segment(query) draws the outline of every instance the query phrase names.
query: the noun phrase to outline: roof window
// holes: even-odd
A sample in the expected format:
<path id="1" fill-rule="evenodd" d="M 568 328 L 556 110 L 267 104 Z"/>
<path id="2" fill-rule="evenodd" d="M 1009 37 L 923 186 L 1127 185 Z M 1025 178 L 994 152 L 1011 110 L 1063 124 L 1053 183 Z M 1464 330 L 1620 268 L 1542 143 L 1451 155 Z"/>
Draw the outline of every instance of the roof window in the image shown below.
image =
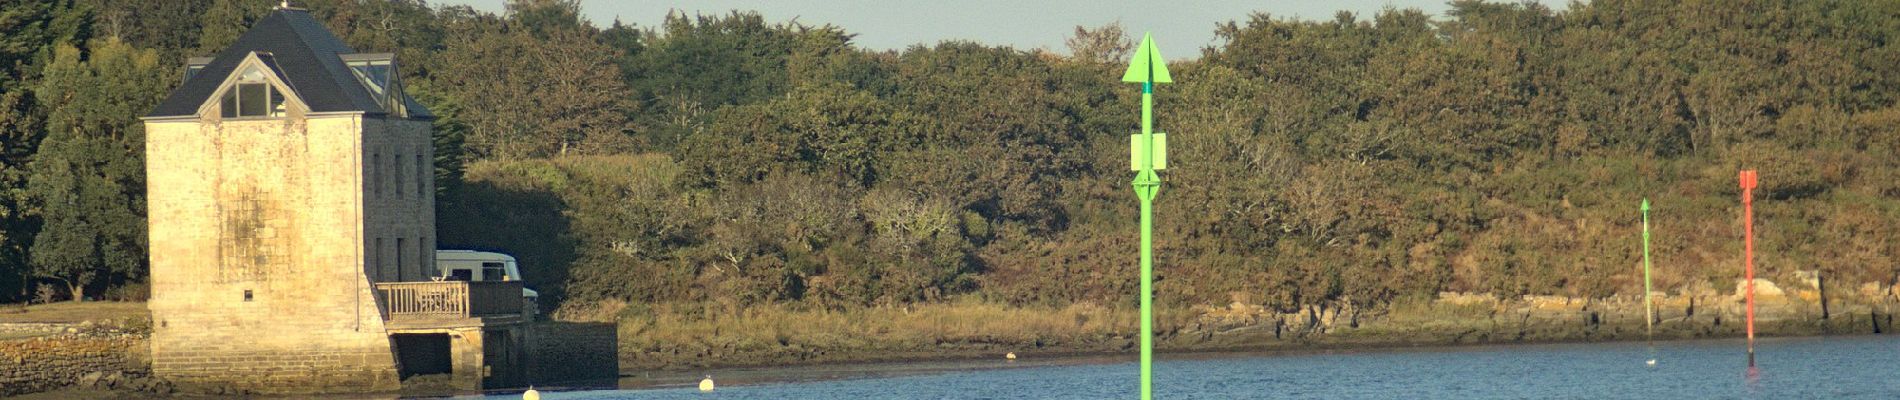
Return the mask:
<path id="1" fill-rule="evenodd" d="M 232 86 L 225 90 L 221 100 L 221 117 L 228 118 L 281 117 L 285 115 L 284 94 L 271 85 L 261 70 L 253 66 L 246 69 Z"/>
<path id="2" fill-rule="evenodd" d="M 405 115 L 405 105 L 394 55 L 389 53 L 364 53 L 362 54 L 348 54 L 340 55 L 352 74 L 370 94 L 373 99 L 390 115 Z"/>

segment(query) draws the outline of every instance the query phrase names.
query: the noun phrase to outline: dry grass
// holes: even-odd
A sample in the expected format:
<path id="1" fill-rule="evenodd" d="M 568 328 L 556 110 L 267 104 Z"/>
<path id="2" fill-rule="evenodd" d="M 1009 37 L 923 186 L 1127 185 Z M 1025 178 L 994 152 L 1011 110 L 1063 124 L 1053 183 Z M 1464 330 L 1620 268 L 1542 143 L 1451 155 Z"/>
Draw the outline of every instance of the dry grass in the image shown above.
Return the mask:
<path id="1" fill-rule="evenodd" d="M 854 352 L 875 351 L 931 351 L 945 346 L 966 349 L 993 346 L 1030 348 L 1039 343 L 1098 342 L 1105 338 L 1130 335 L 1137 330 L 1137 310 L 1108 308 L 1090 304 L 1077 304 L 1064 307 L 1016 307 L 971 300 L 906 306 L 831 310 L 807 308 L 794 305 L 761 305 L 732 310 L 715 305 L 658 305 L 650 307 L 637 307 L 616 303 L 575 307 L 557 312 L 556 319 L 604 321 L 618 320 L 623 354 L 661 353 L 691 356 L 698 354 L 783 354 L 814 350 Z"/>
<path id="2" fill-rule="evenodd" d="M 90 320 L 94 321 L 111 320 L 149 319 L 150 315 L 145 302 L 126 302 L 93 301 L 89 302 L 63 302 L 25 306 L 24 308 L 15 308 L 11 306 L 0 307 L 0 323 L 75 323 Z"/>

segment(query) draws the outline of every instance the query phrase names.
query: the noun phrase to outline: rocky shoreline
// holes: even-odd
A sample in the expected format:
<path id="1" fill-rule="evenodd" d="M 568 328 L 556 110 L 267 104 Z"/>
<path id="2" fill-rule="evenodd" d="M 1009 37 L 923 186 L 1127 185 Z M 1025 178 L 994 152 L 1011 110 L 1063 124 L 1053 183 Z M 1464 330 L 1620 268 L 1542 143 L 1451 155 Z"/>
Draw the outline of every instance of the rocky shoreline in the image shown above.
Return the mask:
<path id="1" fill-rule="evenodd" d="M 1400 305 L 1376 311 L 1360 310 L 1345 302 L 1331 307 L 1316 306 L 1294 313 L 1276 313 L 1237 302 L 1224 308 L 1200 307 L 1200 316 L 1190 325 L 1163 334 L 1163 343 L 1184 347 L 1295 347 L 1326 344 L 1411 345 L 1560 342 L 1737 337 L 1744 335 L 1745 306 L 1740 294 L 1718 292 L 1706 288 L 1674 294 L 1655 293 L 1654 336 L 1646 326 L 1642 297 L 1634 296 L 1595 299 L 1552 296 L 1526 296 L 1508 301 L 1480 294 L 1446 293 L 1425 305 Z M 1793 336 L 1892 333 L 1894 311 L 1900 311 L 1900 302 L 1890 289 L 1865 285 L 1859 293 L 1830 297 L 1823 308 L 1818 288 L 1783 290 L 1770 281 L 1757 280 L 1757 336 Z"/>
<path id="2" fill-rule="evenodd" d="M 150 331 L 142 330 L 139 323 L 131 321 L 85 321 L 78 323 L 18 323 L 0 324 L 0 332 L 16 338 L 0 341 L 0 397 L 56 390 L 87 389 L 161 396 L 172 393 L 172 386 L 167 382 L 150 376 L 147 336 Z"/>
<path id="3" fill-rule="evenodd" d="M 1238 295 L 1228 306 L 1196 306 L 1158 316 L 1156 346 L 1163 353 L 1305 350 L 1454 345 L 1693 339 L 1743 337 L 1745 313 L 1739 282 L 1734 292 L 1704 287 L 1652 294 L 1656 303 L 1653 336 L 1645 325 L 1642 297 L 1576 298 L 1557 296 L 1525 296 L 1507 301 L 1486 294 L 1444 293 L 1429 301 L 1367 309 L 1346 301 L 1304 307 L 1291 313 L 1269 310 Z M 1053 335 L 1014 340 L 984 336 L 927 342 L 874 343 L 863 348 L 827 348 L 791 341 L 762 347 L 707 347 L 668 351 L 621 349 L 622 371 L 624 376 L 636 376 L 642 372 L 849 363 L 984 359 L 1010 352 L 1043 357 L 1131 354 L 1137 343 L 1132 331 L 1071 336 Z M 1825 293 L 1817 280 L 1789 290 L 1768 280 L 1757 279 L 1757 336 L 1799 336 L 1894 333 L 1894 314 L 1900 311 L 1900 299 L 1895 288 L 1867 283 L 1848 293 Z"/>
<path id="4" fill-rule="evenodd" d="M 1157 326 L 1157 350 L 1166 353 L 1293 351 L 1425 346 L 1718 338 L 1743 336 L 1744 304 L 1737 292 L 1699 288 L 1655 295 L 1654 336 L 1645 328 L 1642 297 L 1584 298 L 1529 296 L 1506 300 L 1483 294 L 1443 293 L 1433 300 L 1369 308 L 1356 307 L 1350 300 L 1304 307 L 1290 313 L 1266 309 L 1239 295 L 1227 306 L 1202 305 L 1161 313 Z M 828 348 L 790 341 L 752 348 L 708 348 L 691 351 L 637 351 L 621 346 L 622 386 L 651 386 L 640 377 L 712 369 L 992 359 L 1010 351 L 1032 359 L 1131 355 L 1137 342 L 1131 332 L 1110 331 L 1083 334 L 1004 338 L 984 335 L 929 341 L 868 341 L 864 346 Z M 170 384 L 149 375 L 147 331 L 138 321 L 89 321 L 75 324 L 0 324 L 0 373 L 0 397 L 38 392 L 107 394 L 125 398 L 160 397 L 173 392 Z M 1757 280 L 1757 333 L 1763 337 L 1894 333 L 1894 314 L 1900 310 L 1896 288 L 1865 284 L 1848 293 L 1824 293 L 1818 282 L 1789 289 L 1765 280 Z"/>

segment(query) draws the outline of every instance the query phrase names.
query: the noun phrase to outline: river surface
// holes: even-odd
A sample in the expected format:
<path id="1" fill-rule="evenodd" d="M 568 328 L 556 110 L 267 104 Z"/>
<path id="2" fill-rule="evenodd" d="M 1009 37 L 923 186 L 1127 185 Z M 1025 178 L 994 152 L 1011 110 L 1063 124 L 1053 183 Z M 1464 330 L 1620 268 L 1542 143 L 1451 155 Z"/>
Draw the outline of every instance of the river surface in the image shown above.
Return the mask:
<path id="1" fill-rule="evenodd" d="M 1477 346 L 1299 353 L 1166 355 L 1154 364 L 1156 399 L 1670 399 L 1900 399 L 1900 335 L 1761 339 L 1757 343 L 1757 368 L 1749 370 L 1743 340 L 1715 340 L 1570 344 Z M 1139 367 L 1127 357 L 1042 360 L 921 363 L 889 365 L 806 367 L 712 372 L 723 384 L 711 394 L 689 387 L 699 376 L 659 381 L 666 386 L 632 390 L 543 392 L 543 399 L 1099 399 L 1135 398 Z M 487 399 L 519 399 L 519 394 L 491 395 Z"/>

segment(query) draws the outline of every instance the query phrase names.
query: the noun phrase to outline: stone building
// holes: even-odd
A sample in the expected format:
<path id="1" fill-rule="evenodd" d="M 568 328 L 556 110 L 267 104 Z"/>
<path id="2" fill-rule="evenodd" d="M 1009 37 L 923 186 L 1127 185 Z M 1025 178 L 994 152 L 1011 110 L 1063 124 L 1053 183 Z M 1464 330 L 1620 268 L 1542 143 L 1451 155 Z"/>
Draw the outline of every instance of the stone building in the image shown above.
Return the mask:
<path id="1" fill-rule="evenodd" d="M 537 331 L 571 331 L 533 327 L 522 305 L 522 282 L 434 281 L 435 230 L 431 114 L 403 92 L 399 61 L 390 53 L 356 53 L 302 9 L 280 6 L 214 57 L 190 59 L 184 83 L 145 118 L 153 328 L 151 343 L 153 372 L 184 389 L 228 388 L 259 393 L 292 393 L 393 390 L 410 375 L 447 373 L 462 388 L 508 387 L 530 381 L 528 348 L 559 339 L 530 337 Z"/>

